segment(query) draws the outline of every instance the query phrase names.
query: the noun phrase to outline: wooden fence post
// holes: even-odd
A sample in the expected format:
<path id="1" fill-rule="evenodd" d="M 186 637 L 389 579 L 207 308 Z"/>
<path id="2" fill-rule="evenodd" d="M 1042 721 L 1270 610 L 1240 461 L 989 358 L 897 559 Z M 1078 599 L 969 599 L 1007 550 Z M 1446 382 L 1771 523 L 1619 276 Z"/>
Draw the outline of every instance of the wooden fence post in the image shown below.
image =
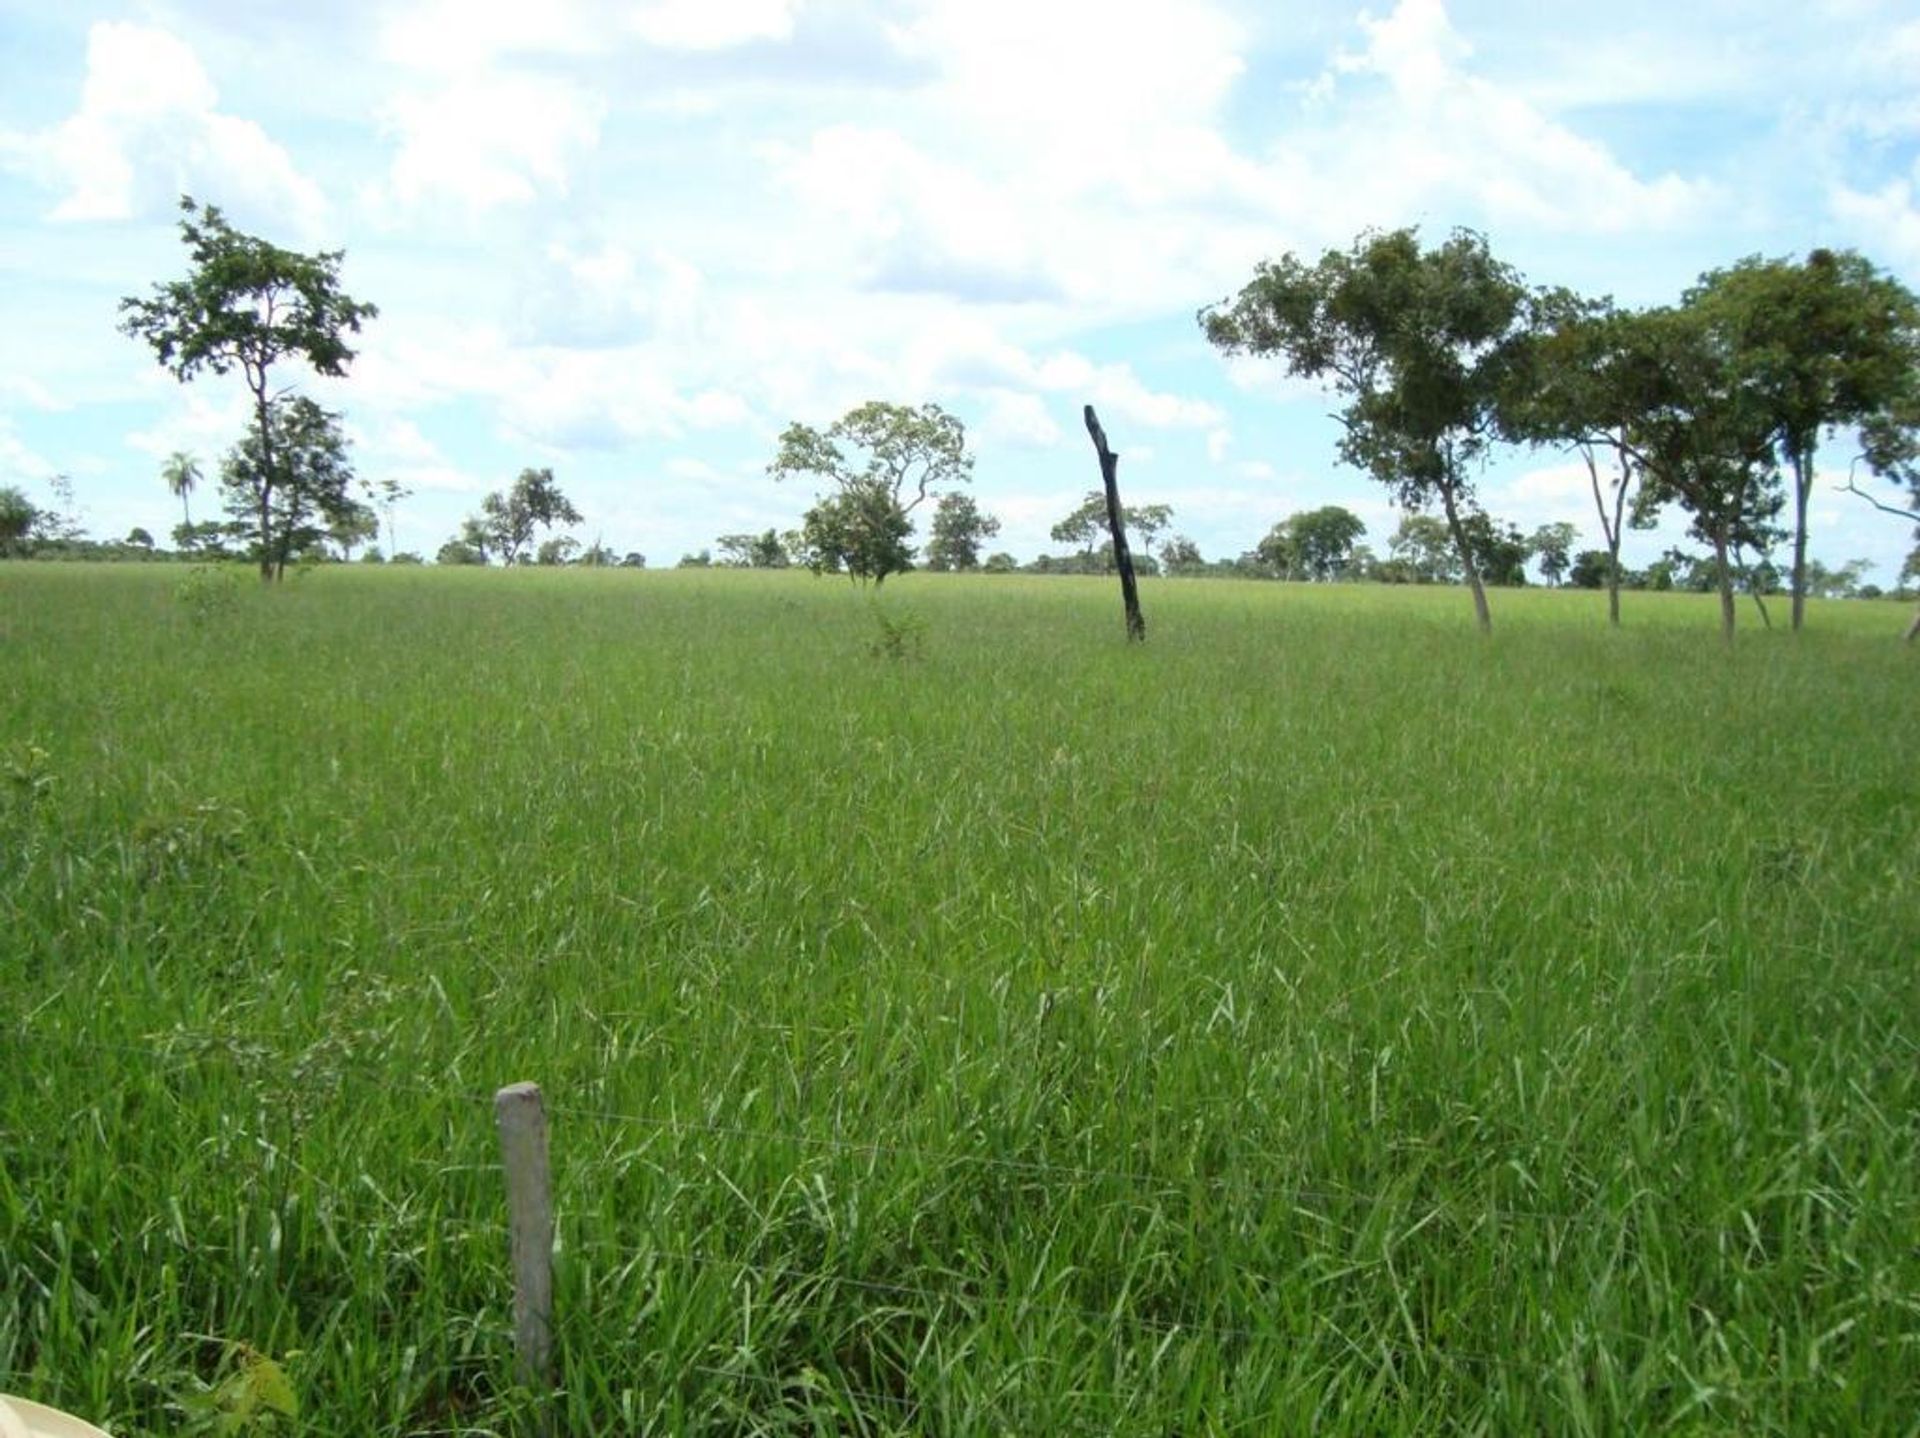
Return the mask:
<path id="1" fill-rule="evenodd" d="M 547 1127 L 539 1085 L 524 1081 L 497 1090 L 495 1108 L 503 1156 L 509 1213 L 510 1256 L 514 1287 L 513 1310 L 517 1378 L 525 1387 L 544 1397 L 552 1384 L 553 1226 Z"/>

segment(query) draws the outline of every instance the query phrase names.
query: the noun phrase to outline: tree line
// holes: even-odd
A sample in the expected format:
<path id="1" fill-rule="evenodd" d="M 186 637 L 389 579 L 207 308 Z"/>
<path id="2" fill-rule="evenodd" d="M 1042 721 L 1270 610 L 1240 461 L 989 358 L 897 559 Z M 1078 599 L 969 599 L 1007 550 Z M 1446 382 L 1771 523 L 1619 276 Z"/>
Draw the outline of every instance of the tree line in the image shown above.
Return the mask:
<path id="1" fill-rule="evenodd" d="M 1857 252 L 1815 249 L 1803 260 L 1750 258 L 1705 274 L 1674 303 L 1631 310 L 1563 288 L 1531 287 L 1473 231 L 1457 230 L 1432 248 L 1409 228 L 1364 233 L 1347 249 L 1262 263 L 1238 295 L 1199 311 L 1202 332 L 1223 353 L 1273 358 L 1342 400 L 1337 457 L 1382 485 L 1404 514 L 1383 559 L 1358 542 L 1365 525 L 1339 505 L 1291 515 L 1237 559 L 1205 561 L 1162 503 L 1126 508 L 1123 521 L 1149 571 L 1249 574 L 1295 579 L 1466 584 L 1481 628 L 1491 627 L 1488 587 L 1523 582 L 1530 561 L 1547 581 L 1606 588 L 1616 624 L 1622 588 L 1714 588 L 1729 639 L 1740 586 L 1760 603 L 1784 581 L 1798 630 L 1808 595 L 1860 592 L 1861 562 L 1830 571 L 1808 553 L 1808 513 L 1821 447 L 1842 434 L 1855 442 L 1846 488 L 1892 516 L 1920 522 L 1920 301 Z M 266 581 L 309 558 L 386 558 L 375 545 L 384 515 L 392 559 L 393 516 L 406 488 L 356 477 L 340 415 L 278 381 L 289 364 L 340 378 L 355 357 L 349 341 L 379 312 L 340 289 L 340 251 L 303 255 L 235 230 L 216 207 L 182 197 L 180 231 L 191 260 L 188 275 L 121 302 L 121 326 L 181 382 L 239 371 L 250 400 L 249 424 L 218 467 L 223 520 L 194 522 L 190 499 L 205 477 L 193 455 L 171 455 L 161 476 L 183 508 L 172 538 L 183 556 L 250 559 Z M 781 433 L 769 475 L 819 486 L 795 529 L 720 536 L 721 564 L 806 567 L 878 584 L 922 561 L 928 569 L 1093 573 L 1112 564 L 1103 492 L 1094 490 L 1050 531 L 1071 552 L 1016 565 L 1009 554 L 983 552 L 1000 527 L 963 489 L 974 467 L 960 420 L 933 403 L 914 408 L 873 400 L 821 430 L 797 421 Z M 442 564 L 645 564 L 643 556 L 544 532 L 583 522 L 549 469 L 529 469 L 484 502 L 434 556 Z M 1524 535 L 1478 505 L 1475 480 L 1499 445 L 1561 448 L 1582 458 L 1606 549 L 1570 553 L 1576 529 L 1563 521 Z M 0 555 L 91 552 L 109 558 L 162 552 L 143 529 L 107 545 L 84 539 L 62 477 L 59 510 L 34 507 L 17 488 L 0 488 Z M 1624 530 L 1652 527 L 1666 509 L 1681 510 L 1706 557 L 1671 550 L 1636 575 L 1619 560 Z M 931 538 L 915 549 L 915 512 L 930 504 Z M 1894 487 L 1877 495 L 1858 486 L 1858 472 Z M 1901 580 L 1920 578 L 1918 547 Z M 681 563 L 714 563 L 711 549 Z"/>

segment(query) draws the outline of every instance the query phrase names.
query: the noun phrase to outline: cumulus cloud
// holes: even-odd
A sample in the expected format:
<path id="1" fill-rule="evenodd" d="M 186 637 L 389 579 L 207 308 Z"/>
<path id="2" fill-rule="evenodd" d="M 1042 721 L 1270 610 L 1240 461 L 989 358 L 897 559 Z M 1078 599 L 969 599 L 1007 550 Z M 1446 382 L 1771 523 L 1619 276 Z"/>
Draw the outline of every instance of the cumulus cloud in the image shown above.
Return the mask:
<path id="1" fill-rule="evenodd" d="M 433 89 L 398 94 L 382 108 L 382 126 L 396 147 L 382 196 L 405 208 L 449 200 L 474 212 L 531 202 L 543 194 L 566 193 L 574 162 L 597 145 L 605 104 L 578 85 L 548 77 L 499 72 L 454 78 Z"/>
<path id="2" fill-rule="evenodd" d="M 58 222 L 121 220 L 165 212 L 184 191 L 217 196 L 221 203 L 244 212 L 263 214 L 307 234 L 316 232 L 328 208 L 319 187 L 298 170 L 288 152 L 253 121 L 219 110 L 217 90 L 192 47 L 165 29 L 129 22 L 98 22 L 89 29 L 86 74 L 77 111 L 45 132 L 0 135 L 0 155 L 62 195 L 49 216 Z"/>
<path id="3" fill-rule="evenodd" d="M 631 30 L 645 43 L 662 49 L 692 51 L 720 50 L 757 41 L 780 41 L 792 35 L 800 0 L 651 0 L 635 9 L 628 19 Z"/>
<path id="4" fill-rule="evenodd" d="M 1836 184 L 1828 198 L 1834 217 L 1862 235 L 1864 245 L 1873 253 L 1886 255 L 1897 264 L 1920 271 L 1920 196 L 1914 184 L 1905 179 L 1895 179 L 1874 190 L 1862 190 Z"/>
<path id="5" fill-rule="evenodd" d="M 1502 87 L 1471 70 L 1472 48 L 1454 27 L 1442 0 L 1401 0 L 1388 15 L 1361 17 L 1362 48 L 1339 55 L 1314 89 L 1316 100 L 1334 123 L 1306 140 L 1322 181 L 1339 176 L 1348 195 L 1340 210 L 1365 222 L 1387 222 L 1429 206 L 1456 213 L 1463 206 L 1495 223 L 1568 231 L 1664 229 L 1698 218 L 1719 198 L 1713 187 L 1669 172 L 1646 180 L 1635 174 L 1605 147 L 1543 112 L 1517 88 Z"/>

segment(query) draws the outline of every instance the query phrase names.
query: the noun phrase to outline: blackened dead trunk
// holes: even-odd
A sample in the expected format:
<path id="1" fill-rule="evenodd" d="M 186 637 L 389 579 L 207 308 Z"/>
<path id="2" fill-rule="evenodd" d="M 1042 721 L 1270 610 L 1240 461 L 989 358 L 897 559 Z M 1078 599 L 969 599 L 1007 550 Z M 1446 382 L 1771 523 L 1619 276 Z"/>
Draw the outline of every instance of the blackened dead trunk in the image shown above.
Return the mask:
<path id="1" fill-rule="evenodd" d="M 1124 515 L 1117 486 L 1117 467 L 1119 456 L 1110 448 L 1093 406 L 1084 406 L 1084 420 L 1097 452 L 1103 480 L 1114 558 L 1119 572 L 1129 642 L 1145 640 L 1145 625 L 1139 602 L 1136 577 L 1125 532 Z"/>

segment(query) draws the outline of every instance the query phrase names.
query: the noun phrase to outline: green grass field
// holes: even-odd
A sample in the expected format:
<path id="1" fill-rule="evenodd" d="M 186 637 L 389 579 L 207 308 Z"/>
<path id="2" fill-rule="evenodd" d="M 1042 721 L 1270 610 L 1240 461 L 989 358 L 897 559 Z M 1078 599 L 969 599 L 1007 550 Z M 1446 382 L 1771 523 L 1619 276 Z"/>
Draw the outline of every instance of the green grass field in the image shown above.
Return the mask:
<path id="1" fill-rule="evenodd" d="M 1095 581 L 906 576 L 872 604 L 847 584 L 788 574 L 343 570 L 182 600 L 178 568 L 0 565 L 0 1385 L 133 1435 L 193 1432 L 193 1395 L 233 1374 L 241 1344 L 283 1363 L 309 1435 L 530 1433 L 533 1406 L 514 1390 L 495 1087 L 535 1078 L 549 1100 L 559 1223 L 557 1433 L 1920 1433 L 1920 666 L 1895 605 L 1816 604 L 1802 638 L 1747 630 L 1724 652 L 1711 598 L 1628 594 L 1620 633 L 1595 594 L 1496 593 L 1492 640 L 1476 636 L 1464 592 L 1153 581 L 1147 646 L 1123 645 L 1116 595 Z"/>

